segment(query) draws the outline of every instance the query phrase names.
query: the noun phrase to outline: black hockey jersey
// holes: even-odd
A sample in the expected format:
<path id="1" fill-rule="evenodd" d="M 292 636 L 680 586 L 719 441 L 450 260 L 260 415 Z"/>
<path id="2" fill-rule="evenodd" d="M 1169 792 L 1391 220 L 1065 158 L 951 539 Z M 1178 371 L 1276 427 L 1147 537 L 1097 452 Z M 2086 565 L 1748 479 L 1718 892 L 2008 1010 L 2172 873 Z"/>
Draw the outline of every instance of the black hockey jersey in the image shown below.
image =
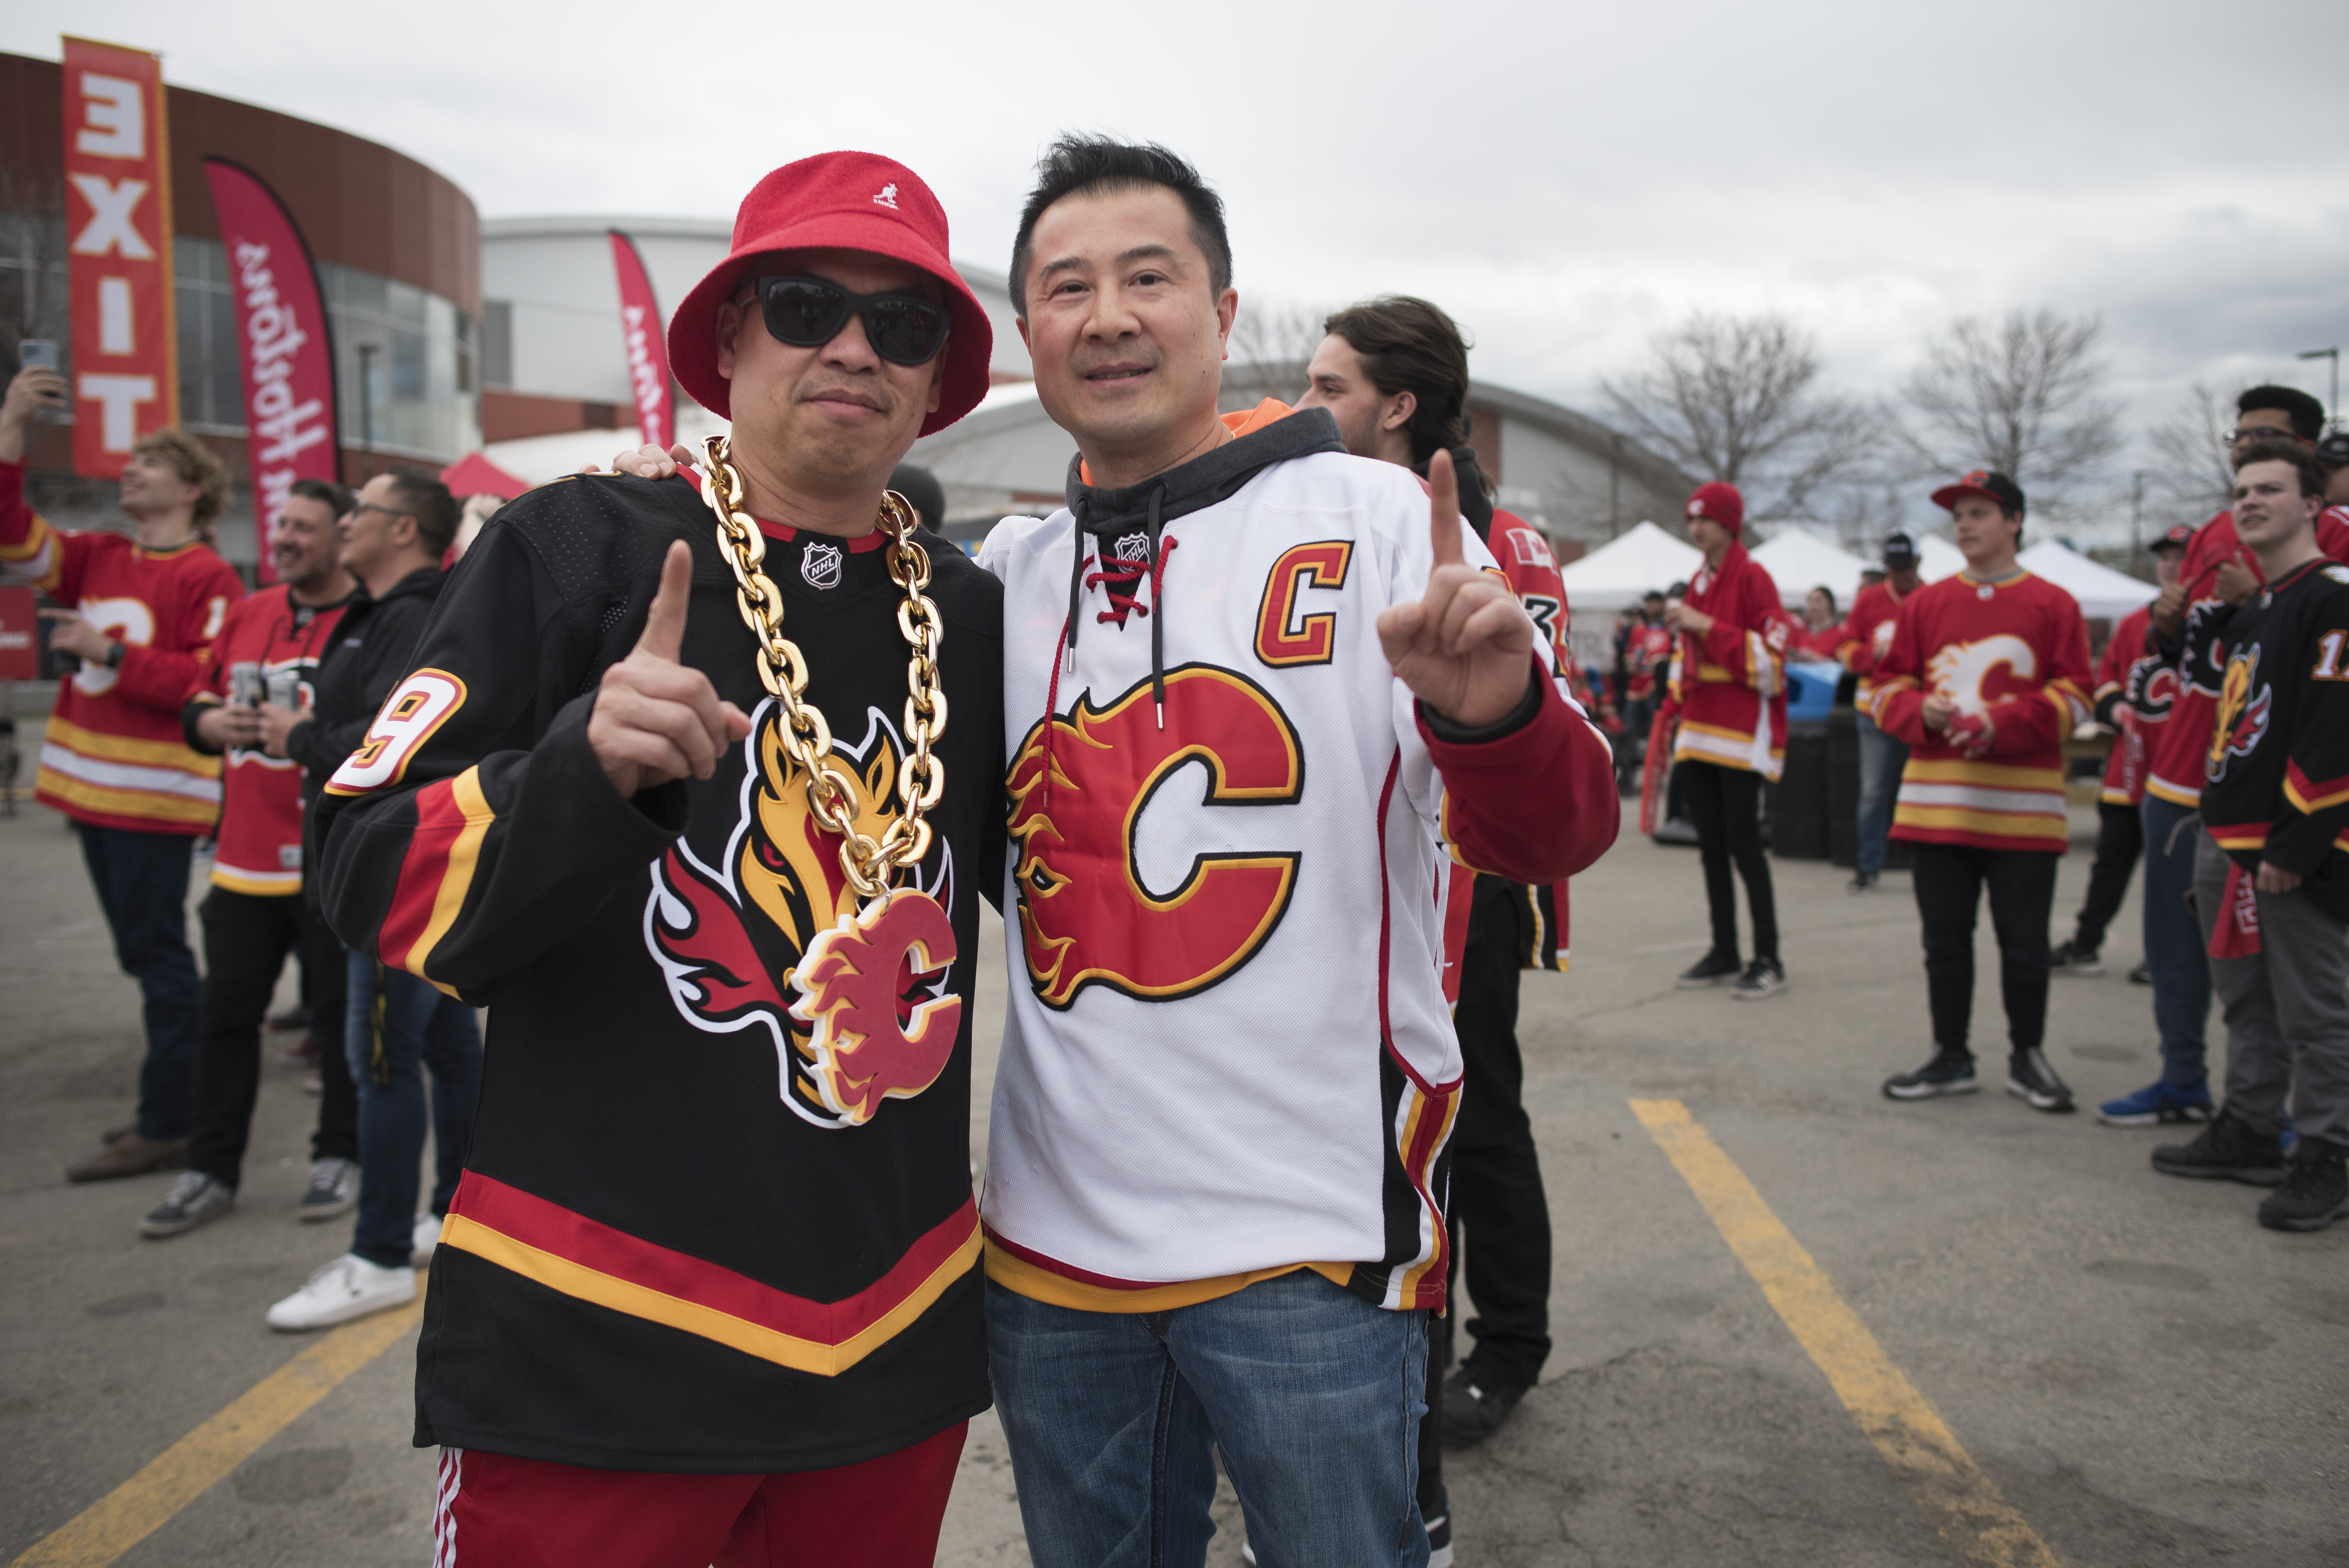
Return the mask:
<path id="1" fill-rule="evenodd" d="M 2223 654 L 2217 725 L 2209 739 L 2200 803 L 2205 823 L 2215 842 L 2247 870 L 2263 861 L 2309 878 L 2312 894 L 2338 915 L 2349 914 L 2349 568 L 2322 558 L 2297 568 L 2225 616 L 2216 634 Z"/>
<path id="2" fill-rule="evenodd" d="M 986 1408 L 989 1399 L 968 1147 L 969 1047 L 978 896 L 993 892 L 1003 860 L 999 585 L 954 549 L 931 549 L 949 721 L 938 750 L 948 780 L 919 882 L 949 913 L 951 965 L 917 975 L 907 963 L 796 999 L 790 975 L 809 941 L 854 906 L 829 835 L 808 814 L 803 779 L 782 747 L 711 514 L 689 480 L 591 477 L 546 485 L 503 509 L 453 573 L 408 674 L 320 801 L 321 892 L 343 938 L 490 1009 L 485 1071 L 468 1168 L 433 1261 L 419 1358 L 417 1439 L 604 1469 L 749 1473 L 836 1467 L 900 1449 Z M 879 532 L 851 542 L 769 526 L 766 564 L 856 795 L 860 827 L 878 838 L 894 813 L 908 655 Z M 707 783 L 688 779 L 621 799 L 587 746 L 586 725 L 601 674 L 636 645 L 670 542 L 681 538 L 696 556 L 682 655 L 755 723 Z"/>

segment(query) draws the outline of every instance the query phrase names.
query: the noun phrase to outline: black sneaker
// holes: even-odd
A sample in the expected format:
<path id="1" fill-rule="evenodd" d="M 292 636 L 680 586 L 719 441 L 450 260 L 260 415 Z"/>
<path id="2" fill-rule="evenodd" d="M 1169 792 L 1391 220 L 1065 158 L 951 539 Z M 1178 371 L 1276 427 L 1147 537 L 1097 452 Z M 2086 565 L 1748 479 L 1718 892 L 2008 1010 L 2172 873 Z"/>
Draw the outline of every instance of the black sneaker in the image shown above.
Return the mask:
<path id="1" fill-rule="evenodd" d="M 1888 1098 L 1907 1100 L 1977 1092 L 1979 1087 L 1974 1062 L 1970 1054 L 1944 1050 L 1918 1069 L 1890 1077 L 1883 1083 L 1882 1091 Z"/>
<path id="2" fill-rule="evenodd" d="M 1847 882 L 1847 892 L 1853 894 L 1864 893 L 1874 889 L 1878 884 L 1878 872 L 1858 872 Z"/>
<path id="3" fill-rule="evenodd" d="M 2129 971 L 2127 978 L 2129 984 L 2150 986 L 2153 983 L 2148 962 L 2141 962 Z"/>
<path id="4" fill-rule="evenodd" d="M 1428 1568 L 1453 1568 L 1454 1558 L 1447 1494 L 1439 1498 L 1432 1513 L 1423 1509 L 1423 1522 L 1430 1544 Z"/>
<path id="5" fill-rule="evenodd" d="M 2071 1113 L 2076 1109 L 2072 1091 L 2054 1071 L 2041 1049 L 2034 1048 L 2011 1056 L 2007 1091 L 2040 1110 L 2056 1114 Z"/>
<path id="6" fill-rule="evenodd" d="M 2259 1132 L 2231 1109 L 2222 1107 L 2212 1122 L 2188 1144 L 2158 1146 L 2151 1153 L 2152 1168 L 2164 1174 L 2201 1179 L 2226 1179 L 2265 1187 L 2276 1187 L 2285 1180 L 2284 1155 L 2280 1139 L 2273 1134 Z"/>
<path id="7" fill-rule="evenodd" d="M 225 1213 L 233 1207 L 236 1191 L 208 1173 L 187 1170 L 176 1178 L 162 1204 L 140 1220 L 138 1227 L 141 1234 L 154 1240 L 182 1233 Z"/>
<path id="8" fill-rule="evenodd" d="M 2051 952 L 2051 970 L 2056 974 L 2085 977 L 2100 975 L 2105 972 L 2096 949 L 2083 947 L 2075 938 L 2059 944 Z"/>
<path id="9" fill-rule="evenodd" d="M 1525 1386 L 1503 1380 L 1464 1366 L 1445 1379 L 1441 1392 L 1441 1435 L 1446 1447 L 1467 1448 L 1489 1439 L 1513 1412 L 1527 1390 Z"/>
<path id="10" fill-rule="evenodd" d="M 1737 978 L 1741 971 L 1739 961 L 1733 953 L 1727 954 L 1710 953 L 1694 965 L 1679 975 L 1676 984 L 1682 988 L 1697 988 L 1713 985 L 1723 981 Z"/>
<path id="11" fill-rule="evenodd" d="M 1764 999 L 1783 990 L 1786 983 L 1783 965 L 1776 959 L 1757 957 L 1744 970 L 1732 989 L 1734 999 L 1743 1000 Z"/>
<path id="12" fill-rule="evenodd" d="M 2297 1232 L 2321 1231 L 2349 1212 L 2349 1150 L 2322 1140 L 2298 1140 L 2287 1165 L 2282 1186 L 2260 1204 L 2257 1216 L 2262 1227 Z"/>
<path id="13" fill-rule="evenodd" d="M 307 1191 L 297 1204 L 297 1217 L 305 1222 L 325 1221 L 347 1212 L 355 1206 L 359 1184 L 359 1167 L 355 1160 L 330 1157 L 312 1161 Z"/>

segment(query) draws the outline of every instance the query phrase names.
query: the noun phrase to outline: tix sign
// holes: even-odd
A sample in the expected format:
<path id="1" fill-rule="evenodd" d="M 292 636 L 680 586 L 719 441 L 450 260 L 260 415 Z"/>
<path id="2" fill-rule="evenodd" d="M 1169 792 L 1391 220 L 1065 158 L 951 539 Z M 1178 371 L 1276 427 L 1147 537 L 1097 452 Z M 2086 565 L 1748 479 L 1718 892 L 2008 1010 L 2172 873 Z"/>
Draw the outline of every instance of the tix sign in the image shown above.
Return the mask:
<path id="1" fill-rule="evenodd" d="M 85 477 L 118 478 L 137 440 L 177 421 L 177 393 L 170 167 L 164 90 L 157 55 L 67 36 L 63 41 L 63 128 L 72 348 L 75 470 Z"/>

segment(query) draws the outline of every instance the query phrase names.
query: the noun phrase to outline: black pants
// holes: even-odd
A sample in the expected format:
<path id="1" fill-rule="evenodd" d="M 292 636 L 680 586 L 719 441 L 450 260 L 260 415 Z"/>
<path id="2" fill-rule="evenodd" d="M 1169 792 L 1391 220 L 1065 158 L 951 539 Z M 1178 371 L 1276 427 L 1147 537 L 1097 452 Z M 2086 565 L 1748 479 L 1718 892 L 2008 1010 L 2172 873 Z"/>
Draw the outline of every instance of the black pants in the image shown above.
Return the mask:
<path id="1" fill-rule="evenodd" d="M 357 1101 L 343 1044 L 346 985 L 344 950 L 303 895 L 255 896 L 214 886 L 201 906 L 206 960 L 195 1073 L 196 1122 L 189 1154 L 189 1168 L 210 1174 L 233 1189 L 238 1186 L 258 1088 L 261 1066 L 261 1032 L 285 960 L 298 952 L 313 996 L 312 1030 L 321 1040 L 319 1065 L 323 1086 L 312 1158 L 357 1158 Z"/>
<path id="2" fill-rule="evenodd" d="M 1773 883 L 1760 840 L 1759 806 L 1762 779 L 1758 773 L 1691 759 L 1674 770 L 1682 779 L 1689 819 L 1697 832 L 1708 893 L 1714 953 L 1734 958 L 1739 951 L 1733 866 L 1744 882 L 1754 934 L 1754 956 L 1776 961 L 1779 957 Z"/>
<path id="3" fill-rule="evenodd" d="M 1481 1383 L 1534 1384 L 1550 1351 L 1551 1227 L 1536 1145 L 1522 1101 L 1524 1069 L 1516 1031 L 1527 915 L 1523 887 L 1482 875 L 1476 881 L 1454 1021 L 1464 1057 L 1463 1097 L 1451 1143 L 1450 1218 L 1454 1284 L 1460 1270 L 1464 1230 L 1466 1284 L 1480 1314 L 1464 1326 L 1476 1344 L 1465 1360 Z M 1421 1431 L 1421 1501 L 1427 1503 L 1440 1486 L 1440 1390 L 1451 1357 L 1455 1315 L 1431 1322 L 1429 1413 Z"/>
<path id="4" fill-rule="evenodd" d="M 2074 944 L 2078 950 L 2093 953 L 2100 949 L 2108 928 L 2121 904 L 2144 845 L 2140 807 L 2100 800 L 2098 837 L 2086 894 L 2077 918 Z"/>
<path id="5" fill-rule="evenodd" d="M 2013 1053 L 2034 1049 L 2043 1045 L 2050 969 L 2048 934 L 2058 858 L 2054 851 L 1987 849 L 1917 841 L 1914 850 L 1912 879 L 1920 916 L 1934 1039 L 1942 1051 L 1970 1054 L 1969 1033 L 1974 986 L 1974 937 L 1979 903 L 1985 888 L 2001 954 L 2002 996 Z"/>
<path id="6" fill-rule="evenodd" d="M 92 883 L 111 932 L 119 965 L 141 985 L 147 1048 L 140 1071 L 136 1128 L 140 1136 L 161 1141 L 189 1137 L 194 1109 L 193 1065 L 197 1046 L 201 981 L 186 934 L 185 904 L 194 839 L 187 834 L 114 828 L 75 822 Z"/>

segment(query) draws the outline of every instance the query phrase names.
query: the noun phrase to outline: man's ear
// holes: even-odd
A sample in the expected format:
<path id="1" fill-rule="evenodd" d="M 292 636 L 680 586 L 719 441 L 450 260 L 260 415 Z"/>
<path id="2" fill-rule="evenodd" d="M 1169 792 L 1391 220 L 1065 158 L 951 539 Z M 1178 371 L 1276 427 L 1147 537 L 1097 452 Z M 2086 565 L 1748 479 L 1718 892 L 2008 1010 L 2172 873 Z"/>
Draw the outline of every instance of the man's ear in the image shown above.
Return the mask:
<path id="1" fill-rule="evenodd" d="M 1236 320 L 1239 301 L 1236 289 L 1227 286 L 1216 299 L 1216 309 L 1218 324 L 1218 339 L 1223 359 L 1229 360 L 1228 338 Z"/>
<path id="2" fill-rule="evenodd" d="M 747 314 L 747 307 L 729 300 L 719 306 L 714 324 L 717 355 L 717 371 L 720 377 L 730 380 L 736 361 L 735 346 Z"/>
<path id="3" fill-rule="evenodd" d="M 1029 320 L 1023 312 L 1015 316 L 1015 322 L 1023 347 L 1028 350 L 1032 360 L 1034 352 Z"/>
<path id="4" fill-rule="evenodd" d="M 1381 429 L 1390 431 L 1401 429 L 1407 426 L 1416 411 L 1416 395 L 1407 388 L 1396 394 L 1393 406 L 1381 420 Z"/>

